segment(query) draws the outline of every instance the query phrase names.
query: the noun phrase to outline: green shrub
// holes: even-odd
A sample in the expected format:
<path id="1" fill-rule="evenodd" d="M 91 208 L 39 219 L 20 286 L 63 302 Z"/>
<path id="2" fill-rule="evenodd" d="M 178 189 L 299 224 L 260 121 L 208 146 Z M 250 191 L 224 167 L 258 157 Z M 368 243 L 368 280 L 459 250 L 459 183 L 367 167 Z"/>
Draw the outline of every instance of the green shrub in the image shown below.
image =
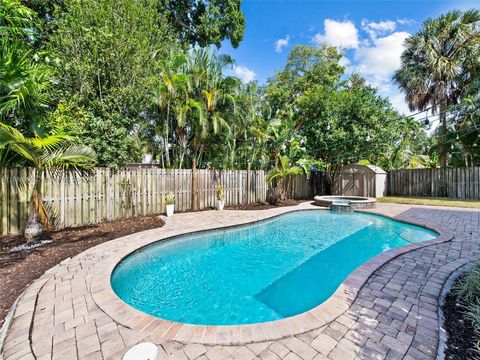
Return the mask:
<path id="1" fill-rule="evenodd" d="M 470 304 L 480 304 L 480 261 L 473 266 L 473 268 L 464 276 L 463 276 L 453 289 L 456 296 L 459 300 L 467 306 Z"/>
<path id="2" fill-rule="evenodd" d="M 472 323 L 477 336 L 473 345 L 477 355 L 474 359 L 480 359 L 480 262 L 477 262 L 470 271 L 457 282 L 454 287 L 453 290 L 457 300 L 463 308 L 465 318 Z"/>

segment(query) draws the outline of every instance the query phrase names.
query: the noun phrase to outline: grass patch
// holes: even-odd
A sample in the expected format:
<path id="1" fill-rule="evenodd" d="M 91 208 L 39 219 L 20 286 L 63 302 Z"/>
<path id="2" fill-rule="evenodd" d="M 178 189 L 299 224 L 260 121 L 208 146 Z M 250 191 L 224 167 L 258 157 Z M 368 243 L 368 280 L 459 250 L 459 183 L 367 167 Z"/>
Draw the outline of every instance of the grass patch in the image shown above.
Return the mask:
<path id="1" fill-rule="evenodd" d="M 425 197 L 419 197 L 389 196 L 385 197 L 378 198 L 378 201 L 384 203 L 394 203 L 416 205 L 444 206 L 451 207 L 476 208 L 480 209 L 480 200 L 460 199 L 447 198 Z"/>

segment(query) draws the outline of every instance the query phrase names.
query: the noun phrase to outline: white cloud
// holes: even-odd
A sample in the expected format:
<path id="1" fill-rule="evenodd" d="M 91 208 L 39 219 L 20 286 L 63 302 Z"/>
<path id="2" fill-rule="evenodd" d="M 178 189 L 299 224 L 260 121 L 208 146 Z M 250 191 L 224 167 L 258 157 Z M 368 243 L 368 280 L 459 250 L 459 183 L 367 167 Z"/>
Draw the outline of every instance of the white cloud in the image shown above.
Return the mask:
<path id="1" fill-rule="evenodd" d="M 384 37 L 378 38 L 374 40 L 371 46 L 363 46 L 357 49 L 355 53 L 354 58 L 361 73 L 367 76 L 382 79 L 390 79 L 393 74 L 393 72 L 399 68 L 401 64 L 400 57 L 404 49 L 403 44 L 405 40 L 410 34 L 406 32 L 396 32 Z"/>
<path id="2" fill-rule="evenodd" d="M 364 19 L 361 23 L 362 30 L 366 32 L 372 40 L 376 39 L 379 36 L 387 34 L 395 31 L 396 27 L 396 22 L 391 20 L 375 22 L 373 21 L 369 21 Z"/>
<path id="3" fill-rule="evenodd" d="M 351 62 L 350 59 L 349 59 L 345 56 L 344 56 L 339 60 L 338 64 L 344 67 L 346 67 L 350 66 Z"/>
<path id="4" fill-rule="evenodd" d="M 404 49 L 403 45 L 405 40 L 410 34 L 404 31 L 398 31 L 397 27 L 401 25 L 407 25 L 412 22 L 408 19 L 373 21 L 365 19 L 360 22 L 363 37 L 354 23 L 348 20 L 338 21 L 327 18 L 324 22 L 324 31 L 315 35 L 312 40 L 318 45 L 324 43 L 345 50 L 353 49 L 347 55 L 340 60 L 340 64 L 345 67 L 345 74 L 357 72 L 363 76 L 370 85 L 377 87 L 380 95 L 387 97 L 398 111 L 406 113 L 410 112 L 404 100 L 404 96 L 393 82 L 392 77 L 394 73 L 401 65 L 401 55 Z"/>
<path id="5" fill-rule="evenodd" d="M 403 95 L 398 88 L 392 81 L 392 77 L 395 71 L 401 67 L 401 55 L 404 49 L 403 45 L 405 40 L 410 34 L 406 32 L 395 32 L 387 36 L 373 39 L 368 45 L 363 45 L 356 50 L 353 58 L 355 63 L 354 68 L 371 84 L 377 88 L 382 96 L 388 97 L 394 106 L 401 112 L 410 113 L 404 99 Z"/>
<path id="6" fill-rule="evenodd" d="M 276 40 L 275 45 L 275 50 L 277 53 L 281 53 L 284 47 L 288 46 L 289 45 L 290 35 L 287 34 L 285 38 Z"/>
<path id="7" fill-rule="evenodd" d="M 402 113 L 407 114 L 411 113 L 411 112 L 405 100 L 403 93 L 401 93 L 399 89 L 395 87 L 395 88 L 391 89 L 388 89 L 388 91 L 383 90 L 383 95 L 389 98 L 389 99 L 392 104 L 398 111 Z"/>
<path id="8" fill-rule="evenodd" d="M 245 82 L 249 82 L 254 80 L 255 79 L 257 75 L 254 71 L 243 66 L 234 66 L 233 70 L 236 75 L 242 80 Z"/>
<path id="9" fill-rule="evenodd" d="M 398 19 L 397 22 L 401 25 L 411 25 L 417 23 L 415 20 L 406 18 L 402 18 L 404 19 Z"/>
<path id="10" fill-rule="evenodd" d="M 319 45 L 324 42 L 329 45 L 339 47 L 345 49 L 356 49 L 359 45 L 358 31 L 354 23 L 350 21 L 337 21 L 330 19 L 326 19 L 324 22 L 324 34 L 318 33 L 313 38 L 313 42 Z"/>

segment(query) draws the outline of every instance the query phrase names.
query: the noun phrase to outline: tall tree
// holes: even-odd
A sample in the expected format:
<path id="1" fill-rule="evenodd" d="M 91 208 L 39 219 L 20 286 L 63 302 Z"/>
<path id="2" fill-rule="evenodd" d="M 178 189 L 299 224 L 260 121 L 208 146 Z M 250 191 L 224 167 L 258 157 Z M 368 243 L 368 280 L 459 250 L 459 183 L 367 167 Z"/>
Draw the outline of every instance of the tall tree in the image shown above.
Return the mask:
<path id="1" fill-rule="evenodd" d="M 458 103 L 465 90 L 478 73 L 478 60 L 480 56 L 480 10 L 470 10 L 465 12 L 455 11 L 450 11 L 434 19 L 429 19 L 424 22 L 420 31 L 406 39 L 404 51 L 401 58 L 402 63 L 401 68 L 394 74 L 394 80 L 405 93 L 405 98 L 411 110 L 431 110 L 439 114 L 441 119 L 440 140 L 440 167 L 447 167 L 447 146 L 446 142 L 447 128 L 447 107 Z"/>
<path id="2" fill-rule="evenodd" d="M 272 78 L 268 80 L 267 98 L 272 110 L 274 116 L 280 111 L 291 104 L 306 91 L 313 86 L 334 87 L 339 81 L 344 69 L 339 63 L 342 55 L 337 48 L 323 44 L 318 48 L 308 46 L 298 45 L 289 53 L 287 62 L 283 70 L 279 72 Z"/>
<path id="3" fill-rule="evenodd" d="M 205 47 L 212 45 L 219 47 L 222 41 L 229 40 L 233 47 L 237 48 L 243 38 L 245 27 L 245 19 L 241 9 L 241 0 L 157 0 L 154 5 L 159 15 L 163 18 L 177 40 L 186 45 Z M 62 12 L 69 11 L 69 0 L 22 0 L 25 5 L 37 12 L 42 22 L 41 40 L 47 41 L 52 33 L 57 30 L 56 22 L 58 18 L 63 16 Z M 98 2 L 93 0 L 80 2 L 86 7 L 86 2 Z"/>
<path id="4" fill-rule="evenodd" d="M 158 107 L 160 119 L 158 119 L 157 124 L 163 131 L 162 135 L 163 151 L 165 158 L 165 164 L 168 168 L 171 165 L 170 160 L 170 131 L 174 125 L 171 117 L 178 119 L 182 111 L 182 105 L 188 101 L 189 80 L 184 72 L 187 59 L 184 54 L 170 51 L 166 57 L 161 62 L 161 72 L 159 76 L 158 84 L 154 92 L 152 99 L 154 106 Z"/>
<path id="5" fill-rule="evenodd" d="M 397 119 L 398 115 L 388 100 L 379 96 L 376 89 L 368 85 L 357 74 L 340 84 L 337 89 L 330 89 L 319 86 L 312 88 L 296 101 L 296 122 L 299 126 L 299 131 L 306 139 L 306 152 L 313 159 L 320 160 L 322 166 L 327 173 L 330 184 L 334 186 L 338 171 L 343 164 L 354 163 L 365 159 L 377 164 L 382 155 L 391 147 L 398 129 Z"/>
<path id="6" fill-rule="evenodd" d="M 188 73 L 191 78 L 192 88 L 192 92 L 191 97 L 198 101 L 201 105 L 205 116 L 201 117 L 196 117 L 197 122 L 192 122 L 193 138 L 193 151 L 195 159 L 199 163 L 206 150 L 209 141 L 223 141 L 217 137 L 224 132 L 229 133 L 230 129 L 226 116 L 228 111 L 229 118 L 233 118 L 235 102 L 232 94 L 235 90 L 239 80 L 228 76 L 224 76 L 223 72 L 233 64 L 233 59 L 225 55 L 217 55 L 208 49 L 197 49 L 192 52 L 188 66 Z"/>
<path id="7" fill-rule="evenodd" d="M 58 9 L 54 17 L 56 30 L 49 38 L 51 52 L 59 59 L 58 74 L 61 86 L 55 97 L 60 101 L 72 101 L 87 112 L 83 126 L 85 131 L 83 137 L 85 144 L 91 146 L 98 155 L 99 164 L 103 166 L 119 166 L 139 159 L 139 151 L 131 135 L 146 105 L 147 100 L 149 79 L 159 73 L 159 60 L 174 45 L 168 34 L 165 18 L 158 14 L 156 0 L 117 0 L 87 1 L 65 0 L 62 9 Z"/>
<path id="8" fill-rule="evenodd" d="M 243 38 L 245 27 L 245 18 L 240 8 L 242 0 L 161 0 L 159 5 L 160 11 L 166 15 L 172 28 L 176 31 L 177 35 L 182 42 L 203 47 L 214 45 L 220 47 L 222 41 L 228 39 L 234 48 L 238 47 Z"/>

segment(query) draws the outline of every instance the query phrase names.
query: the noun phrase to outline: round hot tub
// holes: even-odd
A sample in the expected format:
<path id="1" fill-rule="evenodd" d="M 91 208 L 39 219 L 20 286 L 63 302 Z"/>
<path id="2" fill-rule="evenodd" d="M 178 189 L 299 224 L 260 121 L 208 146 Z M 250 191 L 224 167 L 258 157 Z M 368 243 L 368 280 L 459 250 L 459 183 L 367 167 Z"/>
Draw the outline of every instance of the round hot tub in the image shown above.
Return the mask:
<path id="1" fill-rule="evenodd" d="M 334 203 L 345 203 L 349 204 L 352 208 L 356 209 L 375 208 L 377 200 L 374 198 L 363 197 L 357 196 L 338 196 L 335 195 L 331 196 L 315 196 L 314 199 L 316 206 L 329 207 Z"/>

